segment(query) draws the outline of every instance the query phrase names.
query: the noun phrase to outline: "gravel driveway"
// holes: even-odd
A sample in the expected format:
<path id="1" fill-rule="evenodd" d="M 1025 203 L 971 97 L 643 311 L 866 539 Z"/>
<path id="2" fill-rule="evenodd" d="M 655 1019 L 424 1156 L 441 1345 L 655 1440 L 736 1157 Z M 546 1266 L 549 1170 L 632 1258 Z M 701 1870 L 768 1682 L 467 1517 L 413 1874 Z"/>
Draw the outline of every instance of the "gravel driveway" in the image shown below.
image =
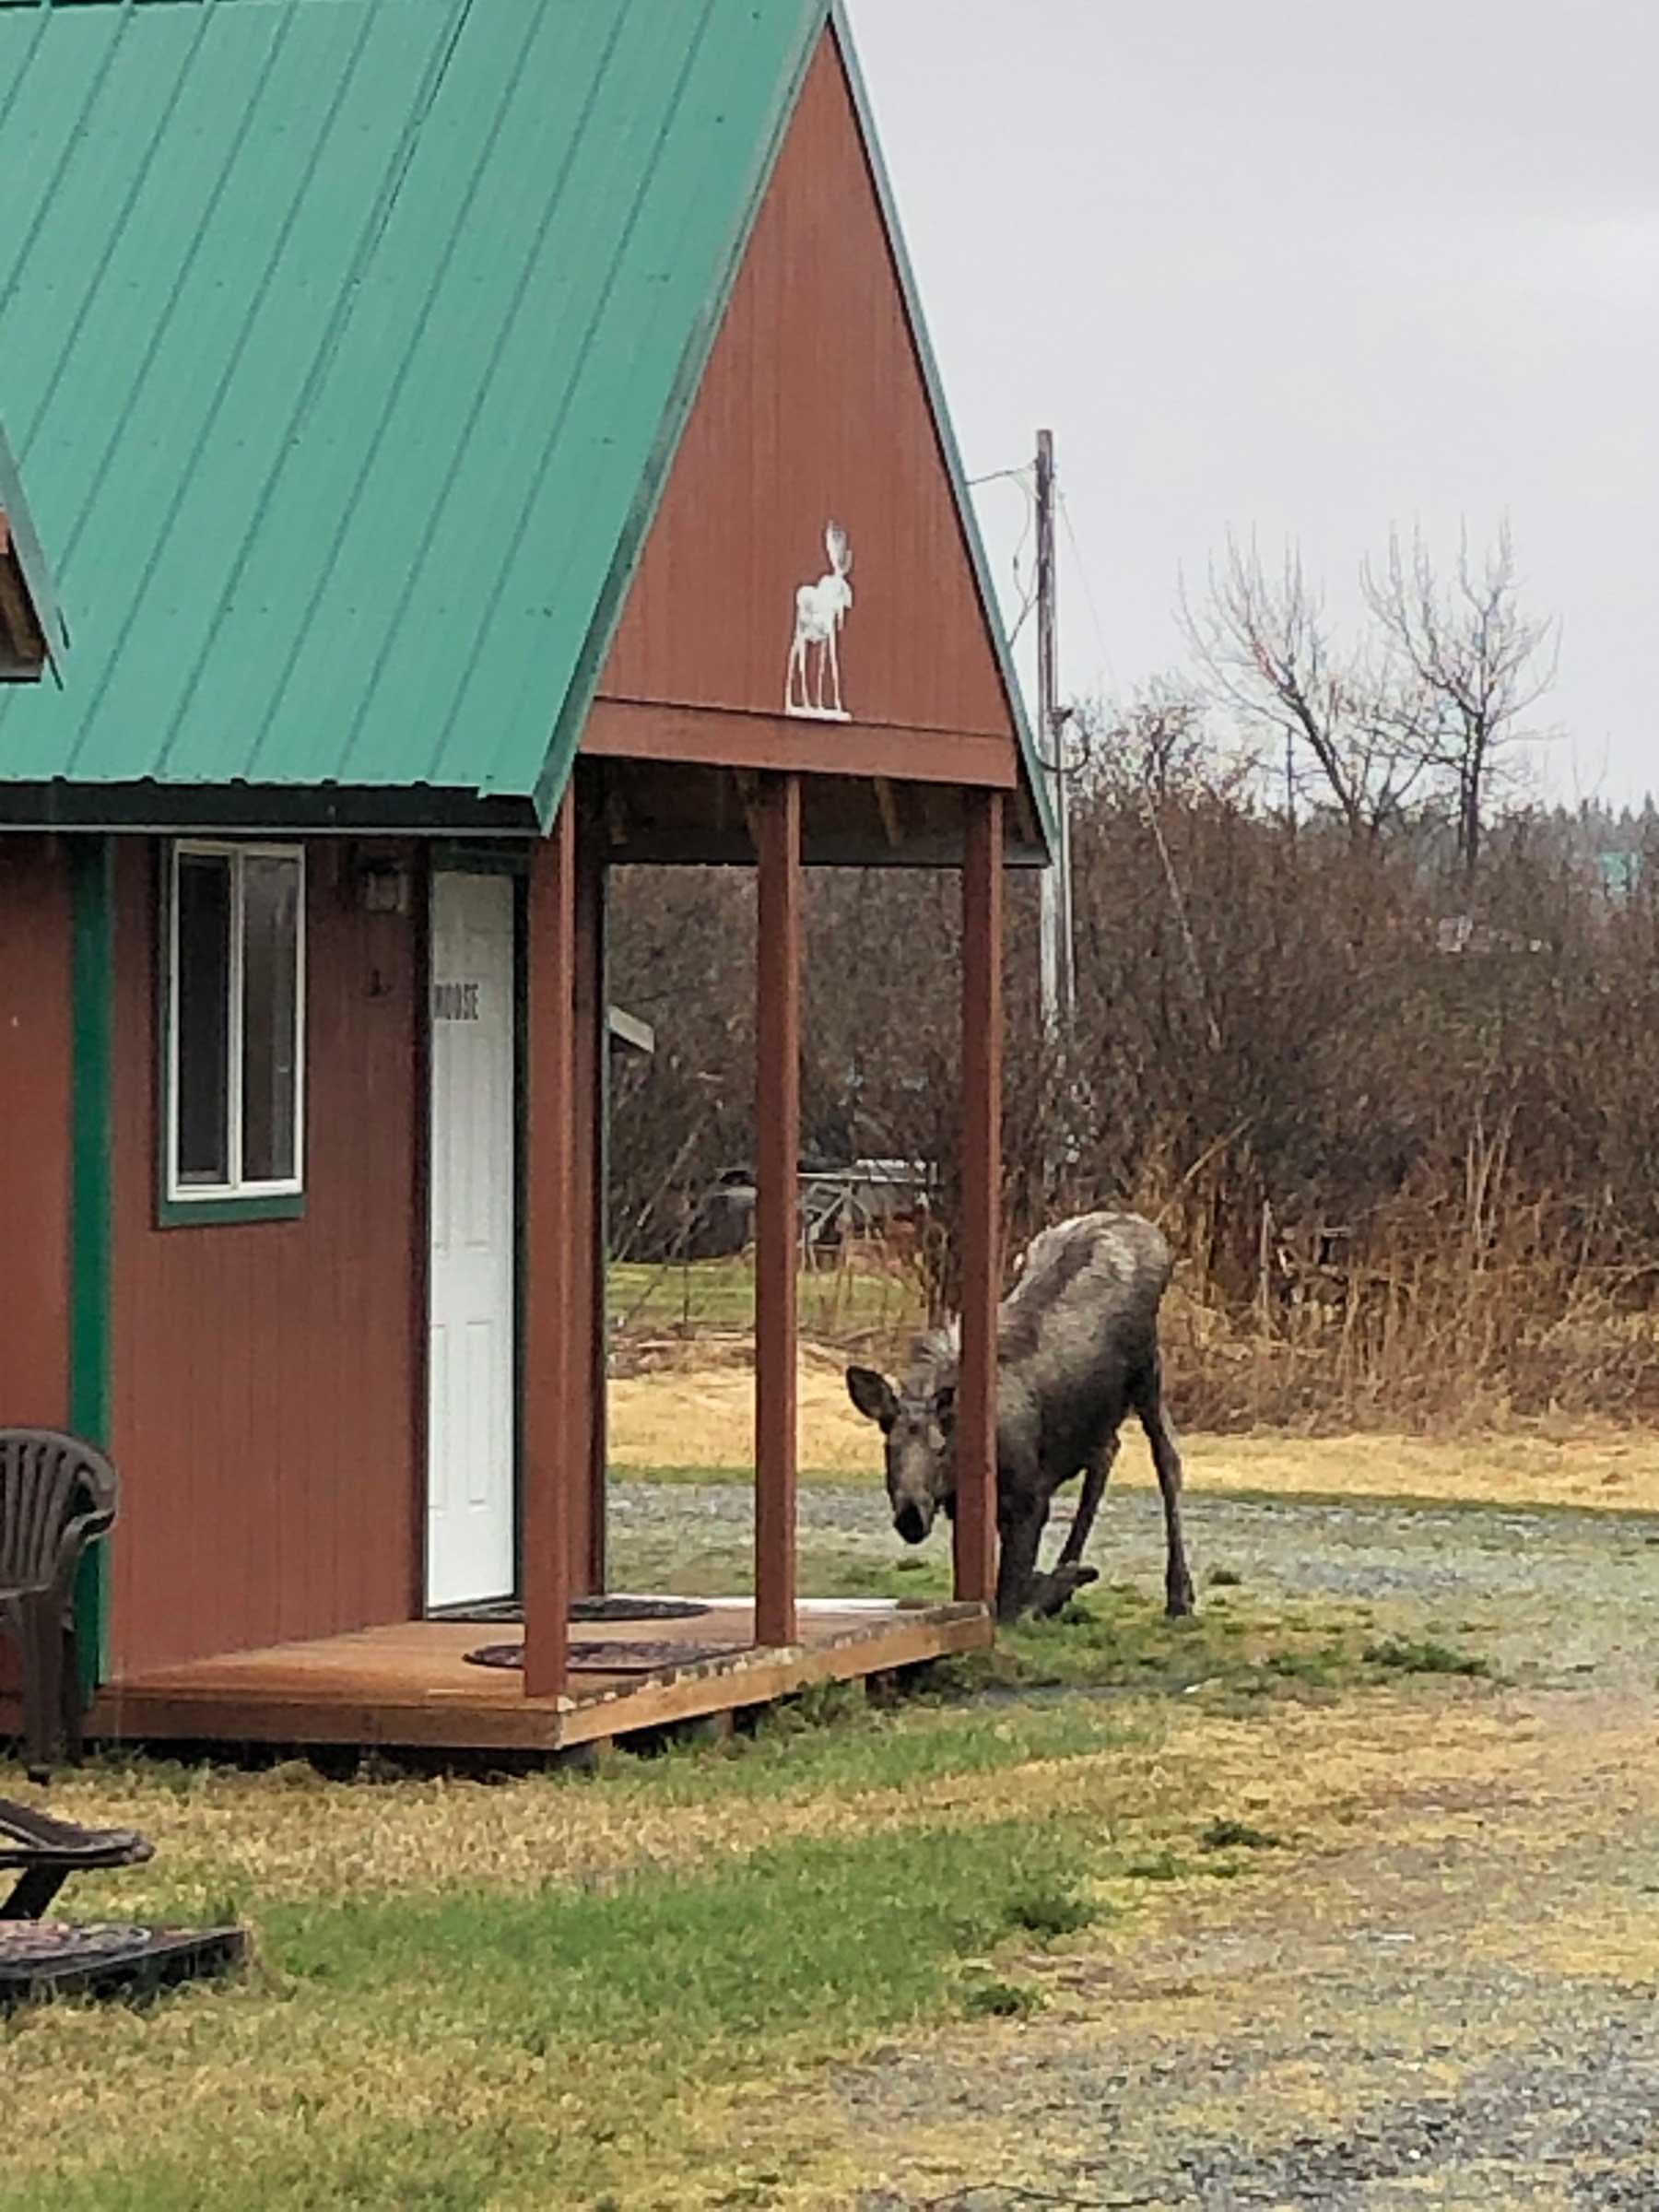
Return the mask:
<path id="1" fill-rule="evenodd" d="M 1502 1668 L 1562 1680 L 1590 1667 L 1651 1682 L 1659 1661 L 1659 1516 L 1588 1512 L 1419 1507 L 1371 1500 L 1337 1503 L 1208 1497 L 1194 1489 L 1184 1503 L 1188 1547 L 1197 1583 L 1220 1567 L 1261 1597 L 1358 1599 L 1412 1609 L 1444 1629 L 1477 1623 L 1488 1635 L 1481 1649 Z M 751 1540 L 752 1488 L 735 1481 L 690 1486 L 618 1481 L 610 1491 L 612 1545 L 619 1573 L 687 1547 L 740 1550 Z M 906 1557 L 877 1489 L 822 1484 L 800 1490 L 801 1545 L 818 1559 L 891 1563 Z M 1158 1586 L 1162 1557 L 1161 1512 L 1154 1490 L 1124 1487 L 1108 1495 L 1088 1556 L 1106 1574 Z M 949 1536 L 942 1525 L 928 1541 L 927 1556 L 946 1557 Z M 1053 1548 L 1071 1510 L 1064 1500 L 1048 1542 Z"/>
<path id="2" fill-rule="evenodd" d="M 1652 1781 L 1653 1704 L 1582 1690 L 1497 1694 L 1516 1732 L 1513 1763 L 1463 1775 L 1453 1759 L 1342 1849 L 1312 1849 L 1218 1898 L 1187 1900 L 1160 1923 L 1053 1965 L 1050 2010 L 994 2045 L 959 2029 L 843 2074 L 838 2098 L 879 2183 L 851 2199 L 858 2212 L 1002 2212 L 1052 2206 L 1323 2207 L 1331 2212 L 1418 2212 L 1421 2206 L 1659 2206 L 1659 1790 Z M 940 2157 L 940 2133 L 955 2128 L 955 2151 Z"/>
<path id="3" fill-rule="evenodd" d="M 842 2071 L 813 2102 L 813 2130 L 852 2144 L 861 2187 L 832 2201 L 857 2212 L 1039 2212 L 1040 2207 L 1321 2207 L 1332 2212 L 1412 2212 L 1431 2206 L 1659 2208 L 1659 1519 L 1634 1515 L 1207 1499 L 1189 1498 L 1189 1541 L 1200 1586 L 1220 1567 L 1265 1603 L 1360 1600 L 1410 1633 L 1474 1639 L 1502 1677 L 1495 1683 L 1414 1682 L 1406 1692 L 1421 1725 L 1407 1774 L 1378 1790 L 1355 1825 L 1263 1855 L 1250 1880 L 1203 1885 L 1034 1962 L 1048 2001 L 1029 2021 L 966 2024 L 881 2052 Z M 899 1553 L 876 1492 L 824 1488 L 803 1491 L 804 1538 L 816 1553 L 890 1560 Z M 1126 1488 L 1108 1500 L 1094 1549 L 1105 1571 L 1157 1590 L 1162 1545 L 1156 1495 Z M 749 1492 L 739 1484 L 677 1490 L 671 1511 L 684 1540 L 719 1547 L 747 1540 Z M 660 1535 L 670 1500 L 660 1487 L 621 1484 L 614 1495 L 618 1557 Z M 1371 1708 L 1362 1694 L 1328 1709 L 1334 1747 L 1362 1739 Z M 1453 1723 L 1477 1713 L 1487 1748 L 1474 1759 Z"/>

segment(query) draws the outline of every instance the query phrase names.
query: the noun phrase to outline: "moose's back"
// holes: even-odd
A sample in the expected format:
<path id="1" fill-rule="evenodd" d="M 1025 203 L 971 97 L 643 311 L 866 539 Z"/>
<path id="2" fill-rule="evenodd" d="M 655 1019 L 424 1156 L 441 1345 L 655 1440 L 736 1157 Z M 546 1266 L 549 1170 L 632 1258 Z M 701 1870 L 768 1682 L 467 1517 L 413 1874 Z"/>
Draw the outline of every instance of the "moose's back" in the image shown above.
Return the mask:
<path id="1" fill-rule="evenodd" d="M 1173 1269 L 1172 1254 L 1159 1230 L 1137 1216 L 1097 1211 L 1042 1230 L 1026 1251 L 1018 1279 L 999 1310 L 999 1402 L 1003 1419 L 1040 1426 L 1043 1458 L 1079 1463 L 1094 1436 L 1122 1420 L 1130 1384 L 1156 1359 L 1158 1308 Z"/>

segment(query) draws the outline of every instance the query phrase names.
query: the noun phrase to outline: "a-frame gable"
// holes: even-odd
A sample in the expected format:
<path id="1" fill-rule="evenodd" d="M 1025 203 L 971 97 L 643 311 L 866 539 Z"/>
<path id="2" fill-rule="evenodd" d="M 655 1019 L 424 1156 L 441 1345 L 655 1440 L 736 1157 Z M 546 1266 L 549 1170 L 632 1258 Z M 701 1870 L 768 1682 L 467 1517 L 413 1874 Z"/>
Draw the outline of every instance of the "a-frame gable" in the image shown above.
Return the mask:
<path id="1" fill-rule="evenodd" d="M 594 731 L 607 750 L 629 709 L 674 707 L 768 717 L 799 766 L 832 771 L 872 760 L 870 733 L 886 733 L 883 774 L 993 781 L 1031 795 L 1018 710 L 945 424 L 939 418 L 847 65 L 833 23 L 826 28 L 799 95 L 599 681 Z M 836 665 L 828 665 L 822 635 L 840 601 Z"/>

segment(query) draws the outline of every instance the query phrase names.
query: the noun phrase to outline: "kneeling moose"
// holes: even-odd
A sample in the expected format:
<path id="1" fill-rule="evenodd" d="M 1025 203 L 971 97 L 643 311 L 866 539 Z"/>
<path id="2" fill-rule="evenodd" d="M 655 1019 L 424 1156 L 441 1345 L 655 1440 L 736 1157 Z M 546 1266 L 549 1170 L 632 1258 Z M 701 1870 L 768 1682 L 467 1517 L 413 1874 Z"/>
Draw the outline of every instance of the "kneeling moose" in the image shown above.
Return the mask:
<path id="1" fill-rule="evenodd" d="M 1167 1536 L 1166 1607 L 1171 1616 L 1191 1613 L 1194 1594 L 1183 1547 L 1180 1507 L 1182 1464 L 1162 1400 L 1157 1312 L 1173 1267 L 1169 1245 L 1155 1226 L 1137 1217 L 1099 1212 L 1057 1224 L 1032 1241 L 1015 1287 L 999 1308 L 997 1369 L 998 1618 L 1057 1611 L 1097 1571 L 1081 1564 L 1128 1411 L 1136 1413 L 1147 1438 L 1163 1500 Z M 910 1370 L 898 1389 L 873 1369 L 848 1368 L 848 1391 L 858 1410 L 878 1423 L 886 1439 L 887 1482 L 896 1529 L 911 1544 L 924 1540 L 939 1508 L 953 1513 L 955 1498 L 954 1406 L 959 1361 L 959 1325 L 954 1324 L 918 1338 Z M 1055 1489 L 1079 1473 L 1084 1483 L 1073 1524 L 1053 1571 L 1038 1573 L 1039 1547 Z"/>

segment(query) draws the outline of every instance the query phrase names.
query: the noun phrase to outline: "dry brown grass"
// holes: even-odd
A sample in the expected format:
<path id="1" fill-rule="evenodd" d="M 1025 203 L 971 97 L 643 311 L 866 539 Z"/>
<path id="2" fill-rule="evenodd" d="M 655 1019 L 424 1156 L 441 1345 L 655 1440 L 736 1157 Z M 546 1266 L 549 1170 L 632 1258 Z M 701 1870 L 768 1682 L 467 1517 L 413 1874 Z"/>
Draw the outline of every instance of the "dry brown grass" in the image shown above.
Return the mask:
<path id="1" fill-rule="evenodd" d="M 1403 1196 L 1321 1254 L 1311 1240 L 1266 1240 L 1249 1285 L 1221 1243 L 1232 1214 L 1224 1175 L 1162 1198 L 1150 1190 L 1141 1208 L 1159 1219 L 1181 1260 L 1161 1317 L 1164 1348 L 1180 1402 L 1195 1428 L 1232 1431 L 1278 1428 L 1475 1434 L 1547 1420 L 1653 1422 L 1659 1417 L 1659 1314 L 1653 1310 L 1652 1268 L 1594 1264 L 1577 1211 L 1512 1199 L 1469 1164 L 1469 1190 Z"/>
<path id="2" fill-rule="evenodd" d="M 1183 1441 L 1192 1488 L 1224 1492 L 1259 1490 L 1292 1495 L 1412 1496 L 1438 1500 L 1659 1511 L 1659 1433 L 1558 1418 L 1489 1432 L 1440 1436 L 1368 1431 L 1334 1435 L 1189 1433 Z M 692 1344 L 650 1372 L 618 1378 L 611 1383 L 611 1459 L 619 1474 L 673 1468 L 742 1478 L 751 1470 L 752 1376 L 747 1359 L 710 1358 Z M 800 1464 L 816 1474 L 876 1482 L 880 1477 L 880 1439 L 847 1399 L 839 1354 L 809 1347 L 803 1353 L 800 1380 Z M 1151 1465 L 1138 1430 L 1129 1430 L 1114 1481 L 1150 1484 Z"/>
<path id="3" fill-rule="evenodd" d="M 612 1465 L 620 1470 L 704 1469 L 713 1474 L 751 1469 L 754 1385 L 751 1359 L 746 1346 L 709 1347 L 693 1344 L 662 1348 L 649 1371 L 614 1376 L 609 1386 L 609 1436 Z M 880 1438 L 870 1423 L 855 1412 L 847 1396 L 841 1353 L 808 1345 L 803 1347 L 798 1374 L 800 1464 L 815 1472 L 876 1477 L 880 1465 Z"/>
<path id="4" fill-rule="evenodd" d="M 1314 1438 L 1288 1436 L 1202 1436 L 1184 1440 L 1189 1481 L 1194 1488 L 1225 1493 L 1253 1490 L 1292 1496 L 1412 1497 L 1447 1503 L 1591 1508 L 1659 1512 L 1659 1435 L 1608 1430 L 1556 1436 L 1522 1432 L 1442 1439 L 1370 1433 Z M 1151 1468 L 1137 1436 L 1124 1454 L 1124 1479 L 1150 1482 Z"/>

